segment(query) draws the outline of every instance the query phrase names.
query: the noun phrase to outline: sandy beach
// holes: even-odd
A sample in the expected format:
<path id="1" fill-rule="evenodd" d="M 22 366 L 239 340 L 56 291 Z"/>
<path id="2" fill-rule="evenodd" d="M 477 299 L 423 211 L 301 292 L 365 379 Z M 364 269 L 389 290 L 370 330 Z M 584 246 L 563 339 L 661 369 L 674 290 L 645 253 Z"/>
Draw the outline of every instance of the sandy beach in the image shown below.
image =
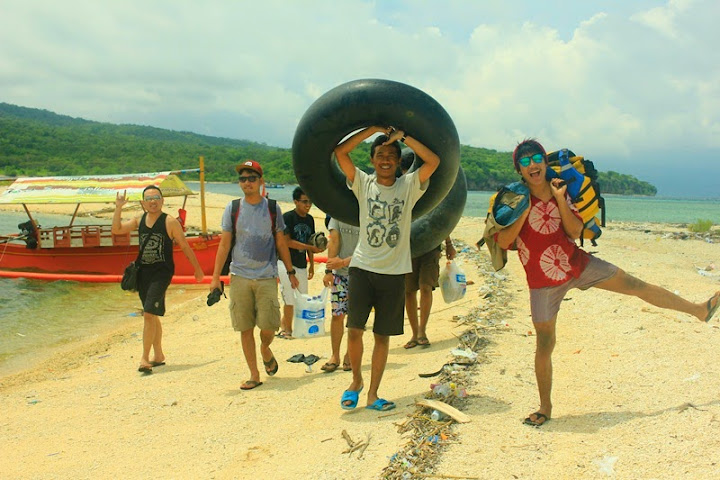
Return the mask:
<path id="1" fill-rule="evenodd" d="M 524 272 L 514 252 L 504 270 L 493 275 L 486 252 L 471 247 L 458 255 L 470 284 L 465 299 L 446 305 L 437 289 L 428 330 L 431 348 L 402 349 L 410 334 L 391 339 L 389 361 L 379 393 L 398 404 L 397 410 L 380 414 L 360 408 L 348 413 L 339 407 L 340 395 L 350 382 L 349 372 L 322 373 L 320 367 L 330 352 L 330 337 L 273 341 L 272 348 L 281 368 L 273 378 L 261 374 L 262 386 L 249 392 L 238 388 L 248 377 L 238 334 L 231 329 L 226 300 L 207 308 L 205 286 L 190 286 L 172 297 L 163 324 L 167 365 L 144 377 L 136 371 L 141 349 L 142 319 L 129 320 L 100 338 L 78 343 L 34 367 L 0 379 L 1 477 L 16 479 L 95 478 L 346 479 L 402 478 L 391 465 L 408 458 L 405 446 L 418 440 L 398 427 L 425 413 L 414 403 L 427 395 L 434 380 L 417 375 L 435 371 L 450 360 L 463 332 L 479 332 L 483 339 L 477 365 L 448 374 L 470 395 L 458 404 L 471 422 L 451 425 L 427 460 L 405 463 L 405 478 L 720 478 L 720 362 L 720 314 L 707 325 L 683 314 L 661 310 L 636 299 L 596 290 L 570 292 L 560 312 L 554 362 L 554 419 L 538 430 L 520 423 L 538 404 L 533 366 L 534 342 Z M 666 233 L 674 229 L 664 225 L 608 224 L 597 247 L 584 247 L 635 275 L 695 301 L 705 301 L 720 288 L 720 244 L 695 239 L 677 240 Z M 452 236 L 470 247 L 481 237 L 482 225 L 478 219 L 463 218 Z M 208 194 L 208 227 L 217 230 L 228 196 Z M 307 373 L 305 366 L 284 361 L 297 353 L 325 356 Z M 349 452 L 343 433 L 368 443 L 362 454 Z M 309 291 L 320 292 L 323 265 L 319 265 Z M 365 365 L 369 364 L 373 337 L 366 333 Z M 314 208 L 317 229 L 324 228 L 321 213 Z M 49 211 L 71 212 L 74 207 L 45 207 Z M 193 212 L 200 199 L 192 198 L 187 209 Z M 433 466 L 418 472 L 415 463 Z M 189 217 L 190 225 L 199 226 L 199 218 Z"/>

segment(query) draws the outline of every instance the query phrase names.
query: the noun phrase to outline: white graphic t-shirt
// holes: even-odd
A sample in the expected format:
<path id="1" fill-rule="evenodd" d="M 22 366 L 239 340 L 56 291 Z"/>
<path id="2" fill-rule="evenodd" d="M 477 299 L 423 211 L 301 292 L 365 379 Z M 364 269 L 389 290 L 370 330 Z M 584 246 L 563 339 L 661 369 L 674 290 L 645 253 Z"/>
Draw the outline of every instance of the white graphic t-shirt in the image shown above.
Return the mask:
<path id="1" fill-rule="evenodd" d="M 368 175 L 356 167 L 354 183 L 348 185 L 358 199 L 359 204 L 360 238 L 349 266 L 377 273 L 395 275 L 408 273 L 412 271 L 410 247 L 410 237 L 412 209 L 427 189 L 429 181 L 421 185 L 416 171 L 399 177 L 392 186 L 384 186 L 377 183 L 375 174 Z"/>

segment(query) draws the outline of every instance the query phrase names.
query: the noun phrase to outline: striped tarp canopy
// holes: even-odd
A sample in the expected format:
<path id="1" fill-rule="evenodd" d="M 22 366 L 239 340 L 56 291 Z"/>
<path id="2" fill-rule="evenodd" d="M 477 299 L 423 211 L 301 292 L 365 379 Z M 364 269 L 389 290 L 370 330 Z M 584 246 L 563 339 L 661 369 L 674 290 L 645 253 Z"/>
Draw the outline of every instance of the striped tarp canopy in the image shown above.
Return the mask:
<path id="1" fill-rule="evenodd" d="M 149 173 L 109 175 L 69 176 L 39 177 L 21 177 L 14 181 L 0 196 L 0 204 L 66 204 L 89 203 L 114 203 L 118 192 L 125 192 L 129 201 L 141 201 L 143 189 L 150 185 L 158 186 L 165 197 L 192 195 L 193 193 L 175 173 L 181 172 L 166 171 Z M 185 170 L 184 172 L 197 170 Z"/>

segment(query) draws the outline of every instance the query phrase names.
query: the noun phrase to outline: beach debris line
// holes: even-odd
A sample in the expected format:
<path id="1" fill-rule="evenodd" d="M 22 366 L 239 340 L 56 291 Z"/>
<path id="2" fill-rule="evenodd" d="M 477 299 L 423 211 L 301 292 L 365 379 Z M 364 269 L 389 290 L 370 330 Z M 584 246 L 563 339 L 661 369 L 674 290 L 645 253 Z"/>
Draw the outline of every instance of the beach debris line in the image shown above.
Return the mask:
<path id="1" fill-rule="evenodd" d="M 431 385 L 426 397 L 416 401 L 417 408 L 401 423 L 397 424 L 399 433 L 407 434 L 408 442 L 390 458 L 389 465 L 382 471 L 381 478 L 388 479 L 443 478 L 479 478 L 459 475 L 444 475 L 433 472 L 443 449 L 451 443 L 460 443 L 454 428 L 455 423 L 471 419 L 461 411 L 470 399 L 466 391 L 476 382 L 474 378 L 477 366 L 487 361 L 488 354 L 483 351 L 491 344 L 488 334 L 500 333 L 508 330 L 506 319 L 513 313 L 509 306 L 511 294 L 506 291 L 506 277 L 499 278 L 492 275 L 493 271 L 488 254 L 466 249 L 460 242 L 456 242 L 456 248 L 465 259 L 466 270 L 471 270 L 471 264 L 479 270 L 480 284 L 478 294 L 481 304 L 464 315 L 455 315 L 452 320 L 469 328 L 458 338 L 458 346 L 450 351 L 453 359 L 444 364 L 437 372 L 418 375 L 423 378 L 439 376 Z"/>

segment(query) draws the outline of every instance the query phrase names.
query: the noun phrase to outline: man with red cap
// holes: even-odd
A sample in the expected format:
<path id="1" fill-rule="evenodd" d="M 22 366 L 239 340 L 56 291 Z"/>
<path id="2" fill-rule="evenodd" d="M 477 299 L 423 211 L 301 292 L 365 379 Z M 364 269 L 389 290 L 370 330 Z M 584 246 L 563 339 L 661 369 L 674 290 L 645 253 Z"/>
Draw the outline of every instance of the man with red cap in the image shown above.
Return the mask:
<path id="1" fill-rule="evenodd" d="M 293 269 L 284 233 L 285 226 L 280 208 L 275 204 L 275 212 L 271 212 L 269 202 L 260 192 L 264 183 L 262 167 L 255 160 L 247 160 L 236 167 L 244 197 L 239 200 L 239 207 L 235 213 L 231 202 L 226 206 L 222 219 L 222 235 L 215 262 L 215 266 L 210 291 L 220 287 L 220 276 L 229 252 L 232 256 L 230 267 L 230 312 L 233 329 L 241 333 L 241 342 L 244 355 L 250 371 L 250 378 L 241 385 L 241 390 L 250 390 L 262 385 L 258 368 L 254 332 L 256 325 L 260 331 L 260 352 L 266 372 L 270 377 L 277 372 L 279 365 L 269 347 L 280 324 L 280 316 L 277 283 L 278 272 L 277 265 L 278 255 L 285 266 L 292 288 L 297 288 L 298 282 Z"/>

